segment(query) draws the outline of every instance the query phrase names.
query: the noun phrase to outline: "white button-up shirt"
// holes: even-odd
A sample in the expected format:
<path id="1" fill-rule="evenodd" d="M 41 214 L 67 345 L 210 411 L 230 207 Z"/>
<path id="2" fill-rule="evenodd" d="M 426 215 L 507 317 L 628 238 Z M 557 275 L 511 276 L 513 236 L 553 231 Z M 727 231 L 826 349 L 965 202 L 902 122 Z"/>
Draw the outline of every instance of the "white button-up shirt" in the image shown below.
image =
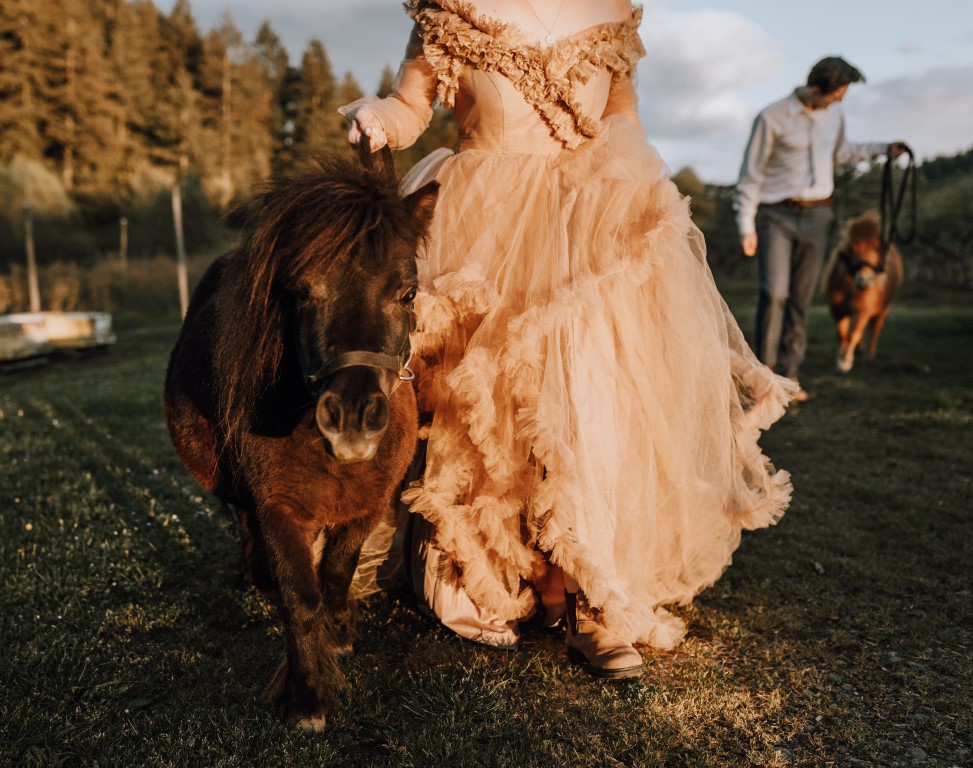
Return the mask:
<path id="1" fill-rule="evenodd" d="M 888 145 L 877 143 L 850 143 L 846 141 L 843 111 L 836 102 L 823 109 L 811 110 L 802 103 L 795 93 L 772 104 L 758 114 L 745 152 L 734 201 L 740 235 L 754 232 L 757 207 L 761 203 L 777 203 L 787 199 L 817 200 L 830 197 L 834 190 L 834 166 L 870 160 L 886 152 Z"/>

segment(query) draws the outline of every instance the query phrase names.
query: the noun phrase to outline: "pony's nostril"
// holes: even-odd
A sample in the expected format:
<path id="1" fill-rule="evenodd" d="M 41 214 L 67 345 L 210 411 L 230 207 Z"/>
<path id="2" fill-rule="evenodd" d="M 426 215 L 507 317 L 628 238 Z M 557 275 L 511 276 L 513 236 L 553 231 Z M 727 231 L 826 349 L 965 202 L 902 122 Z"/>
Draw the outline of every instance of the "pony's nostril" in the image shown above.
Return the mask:
<path id="1" fill-rule="evenodd" d="M 389 404 L 387 398 L 382 393 L 374 393 L 367 400 L 362 410 L 362 424 L 363 430 L 375 432 L 385 429 L 388 423 L 390 412 Z"/>
<path id="2" fill-rule="evenodd" d="M 339 432 L 343 430 L 344 426 L 345 415 L 340 396 L 330 392 L 325 392 L 319 400 L 317 408 L 317 421 L 319 428 L 325 431 L 330 431 Z"/>

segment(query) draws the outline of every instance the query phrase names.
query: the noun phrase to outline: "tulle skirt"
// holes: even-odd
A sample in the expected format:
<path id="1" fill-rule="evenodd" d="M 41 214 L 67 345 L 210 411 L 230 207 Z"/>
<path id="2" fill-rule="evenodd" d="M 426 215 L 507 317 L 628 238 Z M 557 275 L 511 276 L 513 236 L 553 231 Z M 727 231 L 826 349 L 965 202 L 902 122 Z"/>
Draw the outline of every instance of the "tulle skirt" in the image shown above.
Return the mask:
<path id="1" fill-rule="evenodd" d="M 479 610 L 504 621 L 529 615 L 536 599 L 531 587 L 551 561 L 575 578 L 601 621 L 629 641 L 671 648 L 685 630 L 662 606 L 687 602 L 722 575 L 743 531 L 776 523 L 791 499 L 788 473 L 776 470 L 758 447 L 759 433 L 782 415 L 794 388 L 756 360 L 717 290 L 705 260 L 704 242 L 656 152 L 629 122 L 611 117 L 602 133 L 579 149 L 553 154 L 506 154 L 479 150 L 437 151 L 416 166 L 404 181 L 408 191 L 435 177 L 442 185 L 428 245 L 420 260 L 419 328 L 413 339 L 421 411 L 428 413 L 426 469 L 402 499 L 432 524 L 442 563 L 437 578 L 463 587 Z"/>

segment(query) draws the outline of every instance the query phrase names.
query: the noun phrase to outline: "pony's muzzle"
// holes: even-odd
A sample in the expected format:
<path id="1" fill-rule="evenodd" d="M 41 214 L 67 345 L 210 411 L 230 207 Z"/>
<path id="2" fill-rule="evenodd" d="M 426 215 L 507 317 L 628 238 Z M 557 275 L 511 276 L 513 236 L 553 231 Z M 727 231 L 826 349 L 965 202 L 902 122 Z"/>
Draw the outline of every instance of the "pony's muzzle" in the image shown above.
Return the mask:
<path id="1" fill-rule="evenodd" d="M 338 461 L 344 463 L 371 461 L 377 453 L 382 438 L 388 425 L 391 412 L 388 398 L 381 385 L 382 379 L 375 370 L 355 366 L 338 372 L 318 397 L 315 415 L 316 424 L 326 442 L 330 454 Z"/>
<path id="2" fill-rule="evenodd" d="M 854 275 L 854 283 L 857 290 L 862 291 L 867 290 L 873 283 L 877 276 L 875 271 L 870 267 L 861 269 Z"/>

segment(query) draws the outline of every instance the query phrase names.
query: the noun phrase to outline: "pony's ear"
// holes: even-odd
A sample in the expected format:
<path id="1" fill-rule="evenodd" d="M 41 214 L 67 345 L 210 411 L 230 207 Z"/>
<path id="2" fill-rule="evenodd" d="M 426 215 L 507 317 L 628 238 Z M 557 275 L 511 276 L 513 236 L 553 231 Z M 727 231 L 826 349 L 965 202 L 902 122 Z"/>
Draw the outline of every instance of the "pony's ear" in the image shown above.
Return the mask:
<path id="1" fill-rule="evenodd" d="M 427 230 L 437 202 L 440 185 L 438 181 L 431 181 L 426 184 L 406 197 L 404 201 L 411 209 L 414 217 L 422 224 L 423 231 Z"/>

